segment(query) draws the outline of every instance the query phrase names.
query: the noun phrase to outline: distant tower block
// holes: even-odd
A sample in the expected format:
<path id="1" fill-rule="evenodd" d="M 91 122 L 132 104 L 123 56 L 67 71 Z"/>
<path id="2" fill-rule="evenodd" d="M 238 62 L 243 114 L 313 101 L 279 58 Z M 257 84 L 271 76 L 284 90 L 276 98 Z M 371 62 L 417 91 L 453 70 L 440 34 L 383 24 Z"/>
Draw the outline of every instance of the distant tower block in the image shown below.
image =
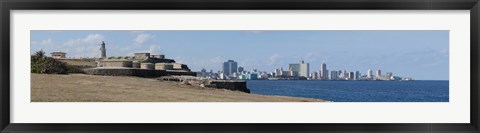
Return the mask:
<path id="1" fill-rule="evenodd" d="M 104 41 L 103 40 L 100 48 L 101 53 L 100 56 L 101 59 L 106 59 L 107 58 L 106 55 L 106 50 Z"/>

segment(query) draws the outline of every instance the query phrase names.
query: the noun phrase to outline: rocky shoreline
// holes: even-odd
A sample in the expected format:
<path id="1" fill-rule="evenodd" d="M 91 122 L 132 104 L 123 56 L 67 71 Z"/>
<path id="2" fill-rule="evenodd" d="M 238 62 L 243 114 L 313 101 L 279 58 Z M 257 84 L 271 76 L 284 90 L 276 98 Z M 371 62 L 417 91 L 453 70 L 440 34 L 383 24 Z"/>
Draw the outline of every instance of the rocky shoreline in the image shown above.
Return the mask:
<path id="1" fill-rule="evenodd" d="M 246 81 L 240 80 L 215 80 L 206 78 L 190 76 L 165 76 L 157 78 L 157 80 L 164 81 L 180 82 L 181 84 L 194 86 L 201 87 L 213 88 L 220 89 L 225 89 L 235 91 L 239 91 L 247 93 L 250 93 L 250 91 L 246 86 Z"/>

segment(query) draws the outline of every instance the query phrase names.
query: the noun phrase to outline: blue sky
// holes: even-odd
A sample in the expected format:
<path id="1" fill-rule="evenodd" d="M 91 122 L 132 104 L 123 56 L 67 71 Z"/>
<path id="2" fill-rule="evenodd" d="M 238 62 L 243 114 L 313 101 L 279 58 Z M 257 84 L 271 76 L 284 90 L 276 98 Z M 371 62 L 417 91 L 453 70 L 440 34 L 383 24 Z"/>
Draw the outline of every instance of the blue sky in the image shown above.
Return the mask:
<path id="1" fill-rule="evenodd" d="M 247 70 L 256 68 L 262 71 L 273 72 L 276 67 L 287 69 L 289 63 L 296 63 L 303 59 L 310 64 L 310 71 L 319 71 L 321 63 L 327 63 L 327 70 L 335 70 L 360 71 L 363 75 L 370 69 L 374 70 L 381 69 L 382 73 L 391 72 L 399 76 L 407 76 L 422 80 L 448 80 L 449 48 L 449 31 L 31 31 L 31 53 L 42 49 L 48 53 L 55 51 L 62 51 L 67 53 L 67 57 L 99 57 L 99 45 L 102 40 L 106 42 L 107 56 L 130 56 L 137 52 L 150 52 L 154 54 L 165 54 L 167 58 L 173 59 L 180 63 L 186 64 L 194 71 L 198 71 L 202 68 L 211 69 L 215 71 L 221 70 L 222 62 L 232 58 Z"/>

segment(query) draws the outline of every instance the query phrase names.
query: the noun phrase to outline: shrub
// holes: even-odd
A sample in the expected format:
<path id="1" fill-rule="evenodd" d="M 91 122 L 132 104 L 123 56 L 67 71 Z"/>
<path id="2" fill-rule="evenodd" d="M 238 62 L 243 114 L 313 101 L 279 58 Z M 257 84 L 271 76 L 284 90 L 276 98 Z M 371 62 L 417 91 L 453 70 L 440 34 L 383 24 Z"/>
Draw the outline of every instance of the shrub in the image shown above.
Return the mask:
<path id="1" fill-rule="evenodd" d="M 49 57 L 45 56 L 45 52 L 43 50 L 39 50 L 41 51 L 38 51 L 32 55 L 31 56 L 31 72 L 33 73 L 37 73 L 56 74 L 67 74 L 67 67 L 66 63 L 59 61 L 51 57 Z"/>

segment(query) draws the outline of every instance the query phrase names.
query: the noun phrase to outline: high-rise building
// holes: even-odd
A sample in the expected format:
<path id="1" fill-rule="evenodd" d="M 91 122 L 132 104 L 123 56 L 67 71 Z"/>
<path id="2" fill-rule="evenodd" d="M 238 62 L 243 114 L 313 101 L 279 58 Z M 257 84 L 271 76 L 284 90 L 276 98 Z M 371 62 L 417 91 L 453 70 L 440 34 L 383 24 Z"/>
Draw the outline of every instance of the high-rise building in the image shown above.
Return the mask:
<path id="1" fill-rule="evenodd" d="M 286 76 L 297 76 L 299 74 L 294 73 L 296 72 L 292 70 L 294 69 L 290 68 L 288 72 L 288 75 Z"/>
<path id="2" fill-rule="evenodd" d="M 354 78 L 354 72 L 349 72 L 348 75 L 348 80 L 353 80 Z"/>
<path id="3" fill-rule="evenodd" d="M 326 67 L 327 67 L 326 64 L 327 63 L 323 63 L 321 66 L 320 71 L 320 76 L 321 74 L 320 79 L 324 80 L 328 80 L 328 71 Z"/>
<path id="4" fill-rule="evenodd" d="M 367 73 L 367 77 L 368 79 L 372 79 L 372 70 L 370 69 L 368 69 Z"/>
<path id="5" fill-rule="evenodd" d="M 308 77 L 309 71 L 309 63 L 305 63 L 303 60 L 298 64 L 289 64 L 289 70 L 291 70 L 293 74 L 291 75 L 294 76 L 299 76 Z"/>
<path id="6" fill-rule="evenodd" d="M 293 71 L 291 73 L 293 74 L 290 75 L 289 73 L 289 77 L 290 76 L 298 76 L 298 72 L 300 71 L 300 64 L 289 64 L 289 71 Z"/>
<path id="7" fill-rule="evenodd" d="M 381 77 L 381 70 L 380 69 L 376 71 L 376 77 Z"/>
<path id="8" fill-rule="evenodd" d="M 338 75 L 337 71 L 331 71 L 330 81 L 331 80 L 338 80 Z"/>
<path id="9" fill-rule="evenodd" d="M 237 72 L 237 62 L 236 62 L 232 60 L 228 60 L 228 61 L 223 63 L 223 72 L 225 75 L 229 75 L 235 72 Z"/>
<path id="10" fill-rule="evenodd" d="M 236 72 L 240 73 L 244 71 L 244 68 L 240 66 L 240 68 L 239 66 L 237 70 L 239 70 Z"/>
<path id="11" fill-rule="evenodd" d="M 337 75 L 338 73 L 337 77 L 340 78 L 344 78 L 344 75 L 342 71 L 340 70 L 336 71 L 338 72 Z"/>
<path id="12" fill-rule="evenodd" d="M 279 77 L 282 76 L 283 76 L 283 69 L 281 68 L 279 69 L 275 69 L 275 76 Z"/>
<path id="13" fill-rule="evenodd" d="M 316 72 L 312 72 L 314 73 L 311 73 L 311 79 L 319 79 L 318 75 L 320 75 Z"/>
<path id="14" fill-rule="evenodd" d="M 355 79 L 353 80 L 360 80 L 360 75 L 361 75 L 359 71 L 356 71 L 355 74 Z"/>

